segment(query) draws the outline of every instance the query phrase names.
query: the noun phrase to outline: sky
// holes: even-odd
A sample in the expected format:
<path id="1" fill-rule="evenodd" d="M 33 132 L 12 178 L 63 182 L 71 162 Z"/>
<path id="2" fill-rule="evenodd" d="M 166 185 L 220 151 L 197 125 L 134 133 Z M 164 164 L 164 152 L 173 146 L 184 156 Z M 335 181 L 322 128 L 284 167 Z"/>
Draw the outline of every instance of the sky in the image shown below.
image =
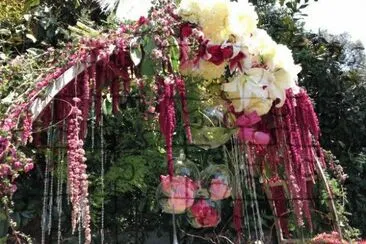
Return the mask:
<path id="1" fill-rule="evenodd" d="M 366 46 L 366 0 L 320 0 L 316 2 L 309 0 L 310 5 L 303 12 L 309 15 L 305 19 L 305 28 L 315 31 L 318 31 L 319 28 L 328 30 L 328 33 L 333 34 L 340 34 L 346 32 L 350 34 L 353 40 L 358 40 L 362 41 L 363 45 Z"/>

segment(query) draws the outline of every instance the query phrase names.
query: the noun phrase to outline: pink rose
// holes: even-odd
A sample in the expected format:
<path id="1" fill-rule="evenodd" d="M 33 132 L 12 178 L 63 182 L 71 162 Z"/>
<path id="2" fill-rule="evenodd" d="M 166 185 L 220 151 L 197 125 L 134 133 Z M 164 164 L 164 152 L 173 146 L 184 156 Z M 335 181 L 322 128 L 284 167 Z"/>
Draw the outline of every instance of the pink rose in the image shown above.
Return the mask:
<path id="1" fill-rule="evenodd" d="M 22 163 L 18 161 L 15 161 L 13 164 L 13 168 L 16 170 L 20 169 L 22 167 Z"/>
<path id="2" fill-rule="evenodd" d="M 209 190 L 210 194 L 210 198 L 215 201 L 220 200 L 227 198 L 231 195 L 231 189 L 225 181 L 219 178 L 215 178 L 211 180 L 211 182 Z"/>
<path id="3" fill-rule="evenodd" d="M 194 201 L 195 192 L 198 186 L 189 178 L 185 176 L 172 176 L 174 177 L 166 176 L 161 176 L 161 188 L 163 193 L 168 197 L 167 204 L 163 206 L 164 212 L 171 213 L 179 214 L 185 212 L 185 210 L 193 205 Z"/>
<path id="4" fill-rule="evenodd" d="M 11 170 L 10 166 L 7 164 L 0 164 L 0 176 L 5 176 L 5 177 L 10 174 Z"/>
<path id="5" fill-rule="evenodd" d="M 24 167 L 24 172 L 27 173 L 34 168 L 34 164 L 32 163 L 27 163 Z"/>
<path id="6" fill-rule="evenodd" d="M 220 221 L 220 217 L 218 212 L 215 208 L 210 205 L 208 201 L 204 199 L 200 199 L 192 206 L 190 211 L 195 222 L 195 227 L 201 228 L 204 227 L 215 227 Z"/>

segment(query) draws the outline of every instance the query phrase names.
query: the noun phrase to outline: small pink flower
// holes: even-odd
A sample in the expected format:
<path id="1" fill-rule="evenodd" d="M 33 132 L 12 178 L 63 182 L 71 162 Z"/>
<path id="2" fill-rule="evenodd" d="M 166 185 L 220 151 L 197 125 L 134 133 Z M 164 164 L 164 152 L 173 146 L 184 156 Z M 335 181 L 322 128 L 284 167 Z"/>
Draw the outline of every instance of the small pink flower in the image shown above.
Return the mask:
<path id="1" fill-rule="evenodd" d="M 15 193 L 17 189 L 17 186 L 14 184 L 12 184 L 10 188 L 11 193 Z"/>
<path id="2" fill-rule="evenodd" d="M 149 23 L 149 19 L 145 18 L 147 17 L 141 16 L 138 21 L 138 26 L 145 25 L 143 24 L 148 24 Z"/>
<path id="3" fill-rule="evenodd" d="M 215 201 L 220 200 L 227 198 L 231 195 L 231 189 L 225 181 L 219 178 L 214 178 L 216 179 L 212 179 L 211 182 L 209 190 L 210 194 L 210 198 Z"/>
<path id="4" fill-rule="evenodd" d="M 10 166 L 7 164 L 0 164 L 0 176 L 8 176 L 6 175 L 10 174 L 11 170 Z"/>
<path id="5" fill-rule="evenodd" d="M 22 163 L 18 161 L 17 161 L 13 163 L 13 168 L 16 170 L 20 169 L 22 167 Z"/>
<path id="6" fill-rule="evenodd" d="M 191 207 L 190 211 L 195 222 L 196 227 L 200 228 L 203 227 L 215 227 L 220 221 L 220 217 L 218 211 L 214 207 L 210 205 L 208 201 L 204 199 L 200 199 Z"/>
<path id="7" fill-rule="evenodd" d="M 27 173 L 33 169 L 34 168 L 34 164 L 32 163 L 27 163 L 24 167 L 24 172 Z"/>

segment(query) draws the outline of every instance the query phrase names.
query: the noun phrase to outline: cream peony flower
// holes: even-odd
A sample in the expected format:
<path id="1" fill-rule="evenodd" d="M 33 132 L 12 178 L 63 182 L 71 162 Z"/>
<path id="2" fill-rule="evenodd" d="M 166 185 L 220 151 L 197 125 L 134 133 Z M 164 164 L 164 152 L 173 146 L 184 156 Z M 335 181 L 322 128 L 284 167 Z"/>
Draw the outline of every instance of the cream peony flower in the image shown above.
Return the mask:
<path id="1" fill-rule="evenodd" d="M 246 0 L 242 0 L 237 2 L 230 2 L 230 11 L 228 21 L 228 28 L 231 34 L 232 34 L 236 37 L 237 41 L 244 41 L 249 38 L 251 34 L 255 32 L 258 22 L 258 16 L 253 5 Z"/>

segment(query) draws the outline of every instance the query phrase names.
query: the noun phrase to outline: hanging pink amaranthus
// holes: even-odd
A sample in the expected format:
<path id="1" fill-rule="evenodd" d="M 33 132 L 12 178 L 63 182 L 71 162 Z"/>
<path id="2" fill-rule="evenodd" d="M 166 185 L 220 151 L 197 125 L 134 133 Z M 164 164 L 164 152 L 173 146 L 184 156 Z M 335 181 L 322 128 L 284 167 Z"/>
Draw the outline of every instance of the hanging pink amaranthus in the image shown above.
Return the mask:
<path id="1" fill-rule="evenodd" d="M 67 135 L 67 142 L 68 148 L 67 152 L 68 160 L 68 181 L 72 206 L 72 228 L 74 232 L 78 222 L 81 221 L 85 232 L 85 243 L 91 243 L 90 214 L 88 199 L 88 183 L 86 171 L 87 167 L 85 163 L 86 159 L 83 147 L 83 141 L 80 136 L 82 118 L 82 111 L 77 107 L 81 100 L 76 97 L 72 99 L 75 103 L 75 105 L 72 109 L 71 116 L 68 122 Z"/>
<path id="2" fill-rule="evenodd" d="M 288 210 L 287 210 L 285 193 L 284 188 L 282 185 L 274 185 L 269 187 L 271 188 L 270 189 L 272 198 L 276 212 L 277 218 L 279 218 L 281 228 L 283 233 L 285 237 L 289 237 L 288 219 L 286 215 Z M 274 178 L 270 179 L 269 183 L 276 184 L 276 183 L 281 180 L 277 177 L 272 177 Z"/>
<path id="3" fill-rule="evenodd" d="M 159 110 L 159 117 L 160 129 L 165 139 L 167 155 L 168 165 L 168 171 L 170 176 L 173 176 L 174 172 L 173 159 L 173 135 L 175 128 L 176 124 L 175 111 L 175 104 L 173 96 L 174 96 L 174 81 L 170 76 L 165 79 L 158 77 L 157 82 L 158 87 L 160 87 Z"/>
<path id="4" fill-rule="evenodd" d="M 187 139 L 189 143 L 192 143 L 192 137 L 190 128 L 189 113 L 187 103 L 186 90 L 184 80 L 181 78 L 177 78 L 176 81 L 176 85 L 178 93 L 179 93 L 181 102 L 183 117 L 184 126 L 186 134 Z"/>
<path id="5" fill-rule="evenodd" d="M 268 121 L 274 121 L 274 129 L 271 136 L 274 143 L 267 148 L 265 158 L 269 162 L 272 169 L 277 170 L 279 163 L 283 161 L 287 183 L 289 190 L 298 224 L 300 226 L 304 224 L 303 219 L 305 217 L 311 230 L 312 228 L 311 213 L 308 199 L 311 194 L 311 188 L 308 179 L 313 179 L 314 171 L 316 168 L 314 156 L 317 156 L 322 163 L 324 161 L 322 151 L 320 147 L 319 139 L 320 131 L 316 115 L 310 99 L 303 89 L 297 94 L 293 94 L 292 90 L 287 90 L 286 101 L 283 107 L 279 108 L 274 108 L 271 117 Z M 282 202 L 286 199 L 277 199 L 277 202 Z M 274 172 L 275 177 L 279 172 Z"/>
<path id="6" fill-rule="evenodd" d="M 189 117 L 186 97 L 184 80 L 180 78 L 171 75 L 163 79 L 162 77 L 158 77 L 156 83 L 157 83 L 159 98 L 159 117 L 160 129 L 165 138 L 167 154 L 168 165 L 168 169 L 169 175 L 173 175 L 174 171 L 173 166 L 173 147 L 172 149 L 173 135 L 176 124 L 176 116 L 174 97 L 175 91 L 179 93 L 181 101 L 183 114 L 183 120 L 187 139 L 191 144 L 192 138 L 190 127 Z"/>

